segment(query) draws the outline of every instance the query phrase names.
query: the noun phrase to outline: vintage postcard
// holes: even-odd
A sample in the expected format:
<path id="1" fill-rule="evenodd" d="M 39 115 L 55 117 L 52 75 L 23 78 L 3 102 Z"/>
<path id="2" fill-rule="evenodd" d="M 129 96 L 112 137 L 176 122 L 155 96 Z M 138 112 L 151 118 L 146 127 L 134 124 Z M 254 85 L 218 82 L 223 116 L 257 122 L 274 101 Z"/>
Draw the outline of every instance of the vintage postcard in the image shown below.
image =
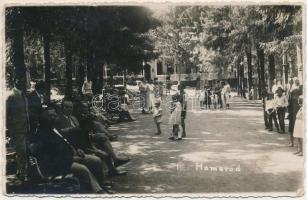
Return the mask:
<path id="1" fill-rule="evenodd" d="M 124 198 L 139 197 L 211 197 L 259 197 L 304 198 L 304 80 L 304 74 L 306 46 L 306 4 L 302 1 L 232 1 L 200 1 L 194 2 L 156 1 L 38 1 L 6 1 L 1 2 L 1 48 L 2 52 L 1 83 L 1 133 L 2 152 L 1 183 L 2 195 L 6 198 L 67 196 L 74 197 Z"/>

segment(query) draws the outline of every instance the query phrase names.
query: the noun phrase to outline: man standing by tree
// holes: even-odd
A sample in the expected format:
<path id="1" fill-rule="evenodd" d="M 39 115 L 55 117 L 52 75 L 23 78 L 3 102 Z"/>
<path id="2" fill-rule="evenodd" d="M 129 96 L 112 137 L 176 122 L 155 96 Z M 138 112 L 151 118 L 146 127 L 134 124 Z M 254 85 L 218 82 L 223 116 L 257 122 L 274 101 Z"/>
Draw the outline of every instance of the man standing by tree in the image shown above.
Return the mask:
<path id="1" fill-rule="evenodd" d="M 27 147 L 27 139 L 30 129 L 28 107 L 28 101 L 26 95 L 26 89 L 27 83 L 25 77 L 16 78 L 15 87 L 12 94 L 8 97 L 7 102 L 7 127 L 9 135 L 12 138 L 16 148 L 17 177 L 22 181 L 26 181 L 28 178 L 28 170 Z"/>

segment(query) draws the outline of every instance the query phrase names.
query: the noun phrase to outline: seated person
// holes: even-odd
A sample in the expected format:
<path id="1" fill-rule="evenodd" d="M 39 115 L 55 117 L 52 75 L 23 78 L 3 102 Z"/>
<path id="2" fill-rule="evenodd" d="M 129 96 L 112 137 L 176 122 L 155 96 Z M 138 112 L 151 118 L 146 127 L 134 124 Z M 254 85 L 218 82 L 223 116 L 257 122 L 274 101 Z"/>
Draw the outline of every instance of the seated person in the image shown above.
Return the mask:
<path id="1" fill-rule="evenodd" d="M 119 115 L 117 116 L 119 117 L 118 122 L 127 121 L 134 121 L 137 119 L 135 119 L 130 115 L 129 111 L 128 111 L 121 107 L 121 104 L 120 99 L 116 92 L 116 89 L 115 91 L 111 90 L 109 90 L 109 93 L 106 104 L 106 108 L 107 112 L 111 112 Z"/>
<path id="2" fill-rule="evenodd" d="M 92 192 L 99 193 L 113 193 L 109 188 L 110 184 L 106 181 L 105 176 L 103 169 L 103 164 L 101 160 L 96 156 L 85 154 L 84 151 L 75 147 L 59 133 L 65 131 L 59 130 L 55 127 L 57 115 L 53 108 L 49 108 L 42 112 L 40 119 L 40 125 L 38 133 L 35 139 L 34 154 L 38 161 L 39 165 L 45 173 L 43 174 L 50 175 L 59 175 L 59 173 L 66 174 L 71 172 L 79 179 L 81 188 L 82 189 L 85 187 L 90 188 Z"/>
<path id="3" fill-rule="evenodd" d="M 76 99 L 78 100 L 74 101 L 74 116 L 76 116 L 79 120 L 79 118 L 81 115 L 85 115 L 88 117 L 86 118 L 91 118 L 91 123 L 93 123 L 93 125 L 99 129 L 99 132 L 103 132 L 111 141 L 116 140 L 118 136 L 114 134 L 109 133 L 109 132 L 106 127 L 96 115 L 91 112 L 88 104 L 86 101 L 82 101 L 82 99 Z M 84 107 L 83 105 L 85 105 L 85 109 Z"/>
<path id="4" fill-rule="evenodd" d="M 62 104 L 62 113 L 57 121 L 58 126 L 68 139 L 70 139 L 75 146 L 79 148 L 88 153 L 94 154 L 104 161 L 105 161 L 108 167 L 109 172 L 109 176 L 120 175 L 125 174 L 118 171 L 116 167 L 126 163 L 131 160 L 124 160 L 117 158 L 109 141 L 106 135 L 102 133 L 98 134 L 93 134 L 89 135 L 89 132 L 92 131 L 91 122 L 91 118 L 88 118 L 88 111 L 84 115 L 80 115 L 81 123 L 82 126 L 80 126 L 78 119 L 72 115 L 73 105 L 71 101 L 64 100 Z M 94 140 L 99 142 L 103 148 L 95 148 L 97 147 L 91 144 L 94 137 Z"/>

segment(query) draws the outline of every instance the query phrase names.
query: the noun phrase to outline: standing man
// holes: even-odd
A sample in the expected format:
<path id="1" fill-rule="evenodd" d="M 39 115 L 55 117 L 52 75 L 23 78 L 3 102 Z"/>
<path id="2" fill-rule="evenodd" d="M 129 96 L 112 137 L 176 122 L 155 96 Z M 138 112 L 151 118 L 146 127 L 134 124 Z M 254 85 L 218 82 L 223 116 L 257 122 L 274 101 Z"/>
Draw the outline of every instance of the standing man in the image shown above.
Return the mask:
<path id="1" fill-rule="evenodd" d="M 274 106 L 277 113 L 279 123 L 281 131 L 281 133 L 285 133 L 285 125 L 284 121 L 286 109 L 288 105 L 288 100 L 285 94 L 283 94 L 283 90 L 280 86 L 276 91 L 277 94 L 276 95 L 274 98 Z"/>
<path id="2" fill-rule="evenodd" d="M 45 84 L 43 81 L 39 81 L 34 85 L 35 90 L 30 93 L 29 92 L 28 98 L 29 106 L 29 110 L 30 128 L 30 137 L 32 137 L 36 134 L 39 124 L 39 117 L 42 111 L 42 106 L 44 103 L 44 98 L 43 94 L 45 93 Z"/>
<path id="3" fill-rule="evenodd" d="M 215 93 L 217 94 L 218 98 L 218 103 L 220 104 L 220 108 L 223 108 L 222 95 L 221 97 L 222 88 L 221 83 L 222 82 L 218 81 L 215 88 Z"/>
<path id="4" fill-rule="evenodd" d="M 179 86 L 180 96 L 179 100 L 181 104 L 182 107 L 181 112 L 181 119 L 182 133 L 182 137 L 186 137 L 185 121 L 187 113 L 187 103 L 184 88 L 185 90 L 185 85 L 181 83 Z"/>
<path id="5" fill-rule="evenodd" d="M 289 101 L 288 112 L 289 110 L 289 128 L 290 138 L 290 142 L 289 146 L 293 147 L 294 145 L 293 140 L 293 134 L 294 126 L 296 119 L 297 112 L 298 112 L 300 108 L 299 101 L 299 96 L 302 95 L 302 88 L 298 79 L 296 78 L 294 78 L 294 86 L 292 87 L 292 91 L 290 92 Z"/>
<path id="6" fill-rule="evenodd" d="M 29 118 L 28 105 L 28 101 L 26 95 L 26 91 L 27 83 L 25 77 L 21 77 L 18 79 L 16 79 L 15 86 L 13 89 L 13 93 L 8 97 L 7 102 L 7 126 L 8 132 L 10 136 L 13 140 L 15 144 L 16 150 L 17 175 L 18 178 L 23 181 L 28 181 L 28 168 L 27 149 L 27 145 L 28 139 L 27 139 L 30 129 Z"/>
<path id="7" fill-rule="evenodd" d="M 266 104 L 268 97 L 269 93 L 268 92 L 268 85 L 266 84 L 263 90 L 261 96 L 262 94 L 262 101 L 264 113 L 264 117 L 265 129 L 269 129 L 268 113 L 266 111 Z"/>

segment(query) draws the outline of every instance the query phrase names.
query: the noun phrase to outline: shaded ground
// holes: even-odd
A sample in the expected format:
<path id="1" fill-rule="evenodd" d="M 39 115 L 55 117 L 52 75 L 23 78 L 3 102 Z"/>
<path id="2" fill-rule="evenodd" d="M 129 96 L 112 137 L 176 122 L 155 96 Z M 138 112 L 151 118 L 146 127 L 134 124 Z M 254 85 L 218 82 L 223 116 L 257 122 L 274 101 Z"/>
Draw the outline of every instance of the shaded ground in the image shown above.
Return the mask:
<path id="1" fill-rule="evenodd" d="M 138 112 L 134 115 L 139 119 L 135 122 L 118 124 L 110 127 L 110 131 L 120 134 L 119 141 L 111 143 L 119 155 L 132 157 L 132 161 L 121 168 L 129 171 L 128 175 L 113 178 L 115 185 L 114 189 L 119 193 L 204 193 L 237 192 L 295 192 L 302 186 L 303 158 L 293 155 L 297 148 L 287 147 L 289 135 L 264 130 L 261 104 L 254 102 L 247 102 L 237 98 L 232 98 L 231 110 L 200 110 L 195 103 L 192 110 L 192 100 L 189 101 L 187 118 L 186 122 L 187 136 L 183 141 L 171 141 L 167 139 L 171 131 L 171 125 L 168 125 L 169 112 L 164 109 L 164 118 L 162 126 L 163 135 L 153 136 L 156 131 L 151 114 L 142 115 Z M 78 186 L 73 179 L 67 179 L 65 182 L 61 181 L 55 184 L 47 184 L 29 185 L 28 187 L 20 186 L 14 175 L 9 175 L 8 180 L 8 192 L 25 193 L 76 193 Z"/>
<path id="2" fill-rule="evenodd" d="M 163 134 L 159 136 L 153 136 L 155 129 L 151 115 L 138 115 L 138 121 L 131 123 L 121 124 L 112 128 L 114 132 L 120 128 L 121 139 L 113 144 L 118 153 L 130 156 L 133 160 L 122 169 L 130 170 L 128 176 L 115 178 L 116 190 L 120 193 L 174 193 L 241 192 L 296 192 L 302 183 L 303 163 L 303 158 L 293 155 L 297 148 L 287 147 L 289 135 L 264 130 L 261 104 L 254 102 L 247 102 L 233 97 L 230 110 L 202 111 L 198 109 L 189 110 L 186 122 L 188 137 L 182 141 L 174 142 L 167 139 L 171 130 L 171 126 L 167 124 L 168 118 L 166 110 L 162 127 Z"/>

